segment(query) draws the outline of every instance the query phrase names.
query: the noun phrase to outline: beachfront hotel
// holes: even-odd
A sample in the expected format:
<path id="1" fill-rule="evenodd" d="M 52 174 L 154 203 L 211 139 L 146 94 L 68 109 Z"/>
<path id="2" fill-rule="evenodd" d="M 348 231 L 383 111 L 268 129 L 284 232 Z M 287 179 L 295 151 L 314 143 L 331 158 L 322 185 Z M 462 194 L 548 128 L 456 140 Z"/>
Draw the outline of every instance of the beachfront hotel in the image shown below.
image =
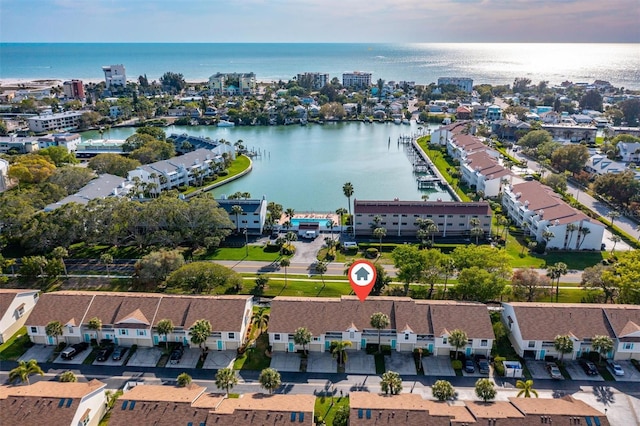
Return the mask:
<path id="1" fill-rule="evenodd" d="M 371 80 L 373 74 L 359 71 L 355 71 L 351 73 L 343 73 L 342 78 L 343 82 L 342 83 L 344 87 L 363 88 L 371 86 Z"/>

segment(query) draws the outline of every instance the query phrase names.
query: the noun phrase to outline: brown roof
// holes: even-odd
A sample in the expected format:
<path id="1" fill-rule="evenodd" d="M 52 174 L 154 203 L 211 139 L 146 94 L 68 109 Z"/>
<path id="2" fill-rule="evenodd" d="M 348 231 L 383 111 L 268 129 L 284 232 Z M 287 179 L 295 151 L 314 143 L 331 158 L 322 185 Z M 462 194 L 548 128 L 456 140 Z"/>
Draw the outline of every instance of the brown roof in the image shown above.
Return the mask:
<path id="1" fill-rule="evenodd" d="M 87 383 L 69 383 L 42 381 L 26 386 L 0 386 L 0 424 L 7 425 L 56 425 L 71 424 L 82 398 L 99 389 L 105 387 L 104 383 L 94 380 Z"/>
<path id="2" fill-rule="evenodd" d="M 311 298 L 277 297 L 272 300 L 269 328 L 269 332 L 282 333 L 293 333 L 296 328 L 306 326 L 312 334 L 317 336 L 330 331 L 345 331 L 353 324 L 358 330 L 371 329 L 370 318 L 373 313 L 382 312 L 390 317 L 390 329 L 402 331 L 408 328 L 421 335 L 439 335 L 445 330 L 450 331 L 457 328 L 464 329 L 470 338 L 482 338 L 493 339 L 494 335 L 487 309 L 484 304 L 451 301 L 415 300 L 404 297 L 372 297 L 361 303 L 356 296 L 343 296 L 339 298 Z"/>
<path id="3" fill-rule="evenodd" d="M 491 215 L 492 213 L 488 202 L 460 202 L 438 201 L 433 202 L 417 201 L 376 201 L 354 200 L 354 214 L 410 214 L 427 215 L 448 214 L 471 215 Z"/>
<path id="4" fill-rule="evenodd" d="M 553 341 L 557 335 L 571 334 L 580 340 L 589 339 L 596 335 L 605 335 L 614 337 L 605 317 L 602 305 L 592 304 L 564 304 L 511 302 L 507 304 L 513 306 L 523 340 Z"/>
<path id="5" fill-rule="evenodd" d="M 520 193 L 519 201 L 523 203 L 528 200 L 528 209 L 537 213 L 542 209 L 544 212 L 543 219 L 553 222 L 558 219 L 559 224 L 573 223 L 581 220 L 590 221 L 590 218 L 581 212 L 571 207 L 563 201 L 561 197 L 548 187 L 536 181 L 525 181 L 525 182 L 514 184 L 510 192 L 516 194 Z"/>
<path id="6" fill-rule="evenodd" d="M 636 337 L 640 336 L 640 306 L 636 305 L 604 305 L 603 309 L 606 317 L 615 334 L 619 338 L 623 338 L 634 333 Z"/>
<path id="7" fill-rule="evenodd" d="M 0 318 L 3 316 L 11 304 L 18 294 L 26 292 L 37 292 L 37 290 L 10 289 L 0 289 Z"/>
<path id="8" fill-rule="evenodd" d="M 216 330 L 225 331 L 232 331 L 241 329 L 246 302 L 253 296 L 232 295 L 228 296 L 194 296 L 168 295 L 153 293 L 96 292 L 61 291 L 42 295 L 28 321 L 28 325 L 45 325 L 56 318 L 66 325 L 72 317 L 74 325 L 86 324 L 93 317 L 99 318 L 104 325 L 115 325 L 135 328 L 155 326 L 161 320 L 166 318 L 171 319 L 175 327 L 187 329 L 199 319 L 208 319 Z"/>
<path id="9" fill-rule="evenodd" d="M 560 416 L 593 417 L 598 417 L 602 425 L 606 426 L 609 424 L 607 419 L 603 413 L 584 402 L 569 395 L 560 398 L 553 399 L 541 398 L 520 398 L 508 397 L 509 401 L 522 412 L 529 417 L 541 415 Z M 555 421 L 552 424 L 560 424 Z"/>
<path id="10" fill-rule="evenodd" d="M 469 167 L 487 177 L 493 179 L 513 174 L 509 170 L 499 164 L 497 160 L 485 151 L 481 151 L 470 154 L 466 158 L 466 162 L 468 163 Z"/>
<path id="11" fill-rule="evenodd" d="M 193 384 L 186 388 L 158 385 L 145 385 L 137 386 L 121 396 L 112 413 L 109 425 L 128 426 L 135 424 L 174 425 L 191 423 L 195 426 L 202 423 L 220 425 L 257 425 L 272 424 L 276 425 L 291 424 L 292 412 L 296 417 L 296 424 L 309 425 L 313 424 L 315 395 L 279 395 L 245 394 L 238 398 L 227 399 L 223 394 L 205 393 L 206 388 Z M 299 421 L 301 413 L 304 421 Z"/>

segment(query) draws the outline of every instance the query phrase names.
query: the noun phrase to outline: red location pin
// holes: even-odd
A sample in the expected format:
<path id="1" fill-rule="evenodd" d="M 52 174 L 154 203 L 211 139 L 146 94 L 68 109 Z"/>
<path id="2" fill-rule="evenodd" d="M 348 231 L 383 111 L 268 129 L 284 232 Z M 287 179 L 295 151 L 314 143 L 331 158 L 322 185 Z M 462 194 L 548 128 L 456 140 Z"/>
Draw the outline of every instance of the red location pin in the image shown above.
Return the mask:
<path id="1" fill-rule="evenodd" d="M 375 283 L 377 275 L 375 266 L 371 262 L 364 260 L 358 260 L 353 263 L 349 269 L 348 274 L 350 283 L 352 288 L 359 299 L 364 302 L 367 297 L 370 293 Z"/>

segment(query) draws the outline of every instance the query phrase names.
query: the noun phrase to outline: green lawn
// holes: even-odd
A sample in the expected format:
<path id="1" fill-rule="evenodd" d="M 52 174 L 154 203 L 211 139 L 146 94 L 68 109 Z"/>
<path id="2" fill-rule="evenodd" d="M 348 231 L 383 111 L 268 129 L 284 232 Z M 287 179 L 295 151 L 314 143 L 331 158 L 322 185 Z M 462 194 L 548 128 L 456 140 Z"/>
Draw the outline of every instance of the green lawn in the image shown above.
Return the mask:
<path id="1" fill-rule="evenodd" d="M 315 416 L 318 418 L 322 417 L 325 422 L 327 426 L 333 426 L 333 422 L 336 412 L 339 408 L 344 407 L 349 408 L 349 397 L 329 397 L 321 396 L 316 398 L 315 407 Z"/>
<path id="2" fill-rule="evenodd" d="M 233 367 L 236 370 L 255 370 L 260 371 L 269 367 L 271 358 L 266 355 L 266 351 L 269 345 L 267 333 L 262 333 L 256 341 L 256 346 L 248 349 L 244 354 L 237 357 Z"/>
<path id="3" fill-rule="evenodd" d="M 85 243 L 78 243 L 76 244 L 72 244 L 69 248 L 69 253 L 71 258 L 84 258 L 99 259 L 102 253 L 108 253 L 112 255 L 114 259 L 134 259 L 139 258 L 147 254 L 147 251 L 142 251 L 137 247 L 130 246 L 126 247 L 116 247 L 105 245 L 88 245 Z"/>
<path id="4" fill-rule="evenodd" d="M 32 346 L 31 342 L 27 333 L 26 327 L 21 327 L 13 336 L 0 346 L 0 360 L 9 361 L 7 360 L 16 361 L 21 355 L 25 353 L 30 346 Z"/>
<path id="5" fill-rule="evenodd" d="M 241 260 L 264 261 L 273 262 L 280 259 L 282 255 L 277 251 L 270 251 L 266 250 L 266 247 L 258 245 L 248 245 L 248 257 L 247 255 L 247 247 L 221 247 L 217 248 L 212 251 L 200 256 L 197 256 L 197 260 Z"/>
<path id="6" fill-rule="evenodd" d="M 337 297 L 350 294 L 352 290 L 348 281 L 340 282 L 325 282 L 324 288 L 321 280 L 317 277 L 315 281 L 298 281 L 288 278 L 286 286 L 284 280 L 270 280 L 263 295 L 266 296 L 286 296 L 309 297 Z M 251 290 L 250 286 L 246 286 L 247 290 Z"/>

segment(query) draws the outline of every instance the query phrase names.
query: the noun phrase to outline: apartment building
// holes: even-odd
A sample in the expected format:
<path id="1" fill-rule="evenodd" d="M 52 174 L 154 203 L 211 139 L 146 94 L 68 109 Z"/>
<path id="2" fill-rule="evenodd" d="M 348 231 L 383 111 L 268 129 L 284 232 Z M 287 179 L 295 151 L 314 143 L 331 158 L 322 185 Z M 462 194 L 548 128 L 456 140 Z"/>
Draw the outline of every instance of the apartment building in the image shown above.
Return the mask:
<path id="1" fill-rule="evenodd" d="M 372 74 L 358 71 L 347 73 L 342 73 L 342 84 L 344 87 L 357 88 L 367 88 L 371 86 L 371 82 Z"/>
<path id="2" fill-rule="evenodd" d="M 437 82 L 438 86 L 451 85 L 455 85 L 460 89 L 470 94 L 473 90 L 473 79 L 469 78 L 449 77 L 440 77 Z"/>
<path id="3" fill-rule="evenodd" d="M 51 114 L 45 114 L 28 118 L 28 125 L 30 130 L 36 133 L 48 133 L 58 131 L 68 131 L 77 129 L 82 115 L 84 111 L 68 111 L 66 112 Z"/>
<path id="4" fill-rule="evenodd" d="M 257 82 L 255 73 L 251 72 L 249 73 L 216 73 L 209 78 L 209 89 L 212 94 L 237 95 L 252 95 L 256 93 L 257 87 Z"/>
<path id="5" fill-rule="evenodd" d="M 105 66 L 102 67 L 105 77 L 106 89 L 109 89 L 114 86 L 126 86 L 126 71 L 124 65 L 120 64 L 115 65 Z"/>

